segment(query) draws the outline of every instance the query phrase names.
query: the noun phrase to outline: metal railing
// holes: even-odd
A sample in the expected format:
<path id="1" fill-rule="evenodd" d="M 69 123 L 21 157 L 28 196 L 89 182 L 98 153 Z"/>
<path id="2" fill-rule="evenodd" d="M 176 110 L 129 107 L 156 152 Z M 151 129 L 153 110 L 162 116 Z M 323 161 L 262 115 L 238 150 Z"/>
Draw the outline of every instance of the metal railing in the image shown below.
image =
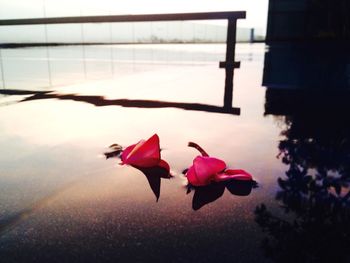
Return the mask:
<path id="1" fill-rule="evenodd" d="M 120 22 L 145 22 L 168 21 L 204 20 L 228 20 L 226 46 L 226 60 L 219 63 L 219 67 L 225 69 L 225 79 L 224 102 L 223 108 L 225 112 L 230 111 L 235 114 L 239 113 L 241 109 L 232 107 L 233 91 L 234 68 L 240 68 L 240 62 L 235 62 L 235 47 L 236 41 L 237 19 L 243 19 L 246 15 L 246 11 L 235 11 L 231 12 L 216 12 L 194 13 L 182 13 L 160 14 L 121 15 L 93 16 L 65 17 L 33 18 L 0 20 L 0 26 L 31 25 L 63 24 L 84 23 L 97 23 Z"/>

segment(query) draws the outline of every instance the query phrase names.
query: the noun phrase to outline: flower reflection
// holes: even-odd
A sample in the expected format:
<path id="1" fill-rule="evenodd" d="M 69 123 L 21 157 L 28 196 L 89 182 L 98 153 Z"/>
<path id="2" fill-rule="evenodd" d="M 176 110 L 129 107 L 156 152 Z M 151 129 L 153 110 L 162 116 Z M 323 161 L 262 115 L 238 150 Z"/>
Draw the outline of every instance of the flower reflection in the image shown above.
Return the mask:
<path id="1" fill-rule="evenodd" d="M 194 193 L 192 201 L 192 206 L 193 210 L 198 210 L 207 204 L 213 202 L 218 199 L 224 194 L 225 188 L 233 195 L 242 196 L 248 196 L 251 192 L 252 188 L 258 187 L 255 181 L 243 181 L 232 180 L 224 182 L 214 182 L 208 185 L 204 186 L 194 187 L 189 185 L 187 193 L 189 193 L 194 189 Z"/>
<path id="2" fill-rule="evenodd" d="M 104 153 L 107 159 L 117 157 L 121 159 L 121 165 L 129 165 L 137 169 L 143 173 L 146 177 L 152 190 L 158 202 L 160 196 L 161 178 L 171 178 L 170 169 L 168 163 L 161 159 L 160 152 L 159 138 L 157 134 L 155 134 L 147 140 L 142 140 L 135 144 L 126 147 L 123 151 L 123 147 L 117 144 L 112 144 L 110 147 L 112 151 Z"/>
<path id="3" fill-rule="evenodd" d="M 157 201 L 158 201 L 160 196 L 161 178 L 169 179 L 172 177 L 168 169 L 165 168 L 160 166 L 153 166 L 155 167 L 139 168 L 135 168 L 141 171 L 146 177 L 148 181 L 152 191 L 153 192 L 155 196 Z"/>

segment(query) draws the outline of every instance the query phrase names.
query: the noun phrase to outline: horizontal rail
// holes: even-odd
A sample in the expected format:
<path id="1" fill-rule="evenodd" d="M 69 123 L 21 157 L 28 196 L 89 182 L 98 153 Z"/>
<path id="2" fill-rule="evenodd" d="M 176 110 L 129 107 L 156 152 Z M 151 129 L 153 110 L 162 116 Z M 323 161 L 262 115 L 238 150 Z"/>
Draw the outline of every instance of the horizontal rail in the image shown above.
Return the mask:
<path id="1" fill-rule="evenodd" d="M 59 24 L 82 23 L 95 23 L 118 22 L 140 22 L 167 21 L 174 21 L 197 20 L 217 20 L 228 19 L 228 20 L 246 18 L 246 11 L 233 11 L 231 12 L 216 12 L 194 13 L 181 13 L 159 14 L 151 14 L 129 15 L 118 15 L 96 16 L 61 17 L 39 18 L 10 19 L 0 20 L 0 26 L 23 25 L 48 24 Z"/>
<path id="2" fill-rule="evenodd" d="M 219 62 L 219 68 L 229 68 L 231 69 L 240 68 L 240 62 L 236 62 L 230 63 L 232 62 L 228 62 L 222 61 L 224 62 Z"/>

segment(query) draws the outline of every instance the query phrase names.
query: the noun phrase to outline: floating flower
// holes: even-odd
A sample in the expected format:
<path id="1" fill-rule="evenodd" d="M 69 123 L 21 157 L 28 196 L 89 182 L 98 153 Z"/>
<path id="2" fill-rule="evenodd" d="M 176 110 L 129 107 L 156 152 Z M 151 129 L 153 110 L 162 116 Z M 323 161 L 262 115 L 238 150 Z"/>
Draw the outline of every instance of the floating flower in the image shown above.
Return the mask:
<path id="1" fill-rule="evenodd" d="M 194 186 L 202 186 L 210 184 L 212 182 L 220 182 L 229 180 L 252 181 L 252 176 L 244 170 L 240 169 L 234 169 L 228 168 L 225 162 L 219 159 L 213 157 L 209 157 L 207 153 L 198 145 L 192 142 L 187 146 L 195 148 L 201 152 L 202 156 L 197 156 L 193 161 L 193 165 L 187 170 L 186 175 L 189 183 Z"/>
<path id="2" fill-rule="evenodd" d="M 165 178 L 168 179 L 172 177 L 170 174 L 170 168 L 167 162 L 161 159 L 160 152 L 159 138 L 157 134 L 155 134 L 147 140 L 142 140 L 135 144 L 126 147 L 123 151 L 123 147 L 118 144 L 113 144 L 109 147 L 113 150 L 112 151 L 104 153 L 107 159 L 115 157 L 120 157 L 122 165 L 126 164 L 132 166 L 142 172 L 146 177 L 153 193 L 158 201 L 160 194 L 161 178 Z"/>
<path id="3" fill-rule="evenodd" d="M 159 138 L 157 134 L 155 134 L 147 140 L 142 140 L 135 144 L 131 145 L 127 147 L 123 151 L 121 155 L 122 164 L 125 164 L 133 166 L 137 168 L 143 168 L 160 167 L 166 169 L 168 172 L 170 169 L 168 163 L 161 159 L 160 150 Z"/>

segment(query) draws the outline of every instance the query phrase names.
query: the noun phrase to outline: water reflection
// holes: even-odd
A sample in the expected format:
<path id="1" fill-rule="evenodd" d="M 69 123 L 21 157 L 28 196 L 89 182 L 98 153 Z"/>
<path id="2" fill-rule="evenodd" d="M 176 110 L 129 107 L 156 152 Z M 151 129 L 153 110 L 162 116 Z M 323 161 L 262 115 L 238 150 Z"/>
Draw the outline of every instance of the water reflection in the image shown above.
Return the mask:
<path id="1" fill-rule="evenodd" d="M 266 233 L 266 237 L 262 245 L 266 256 L 277 262 L 349 262 L 350 254 L 348 246 L 350 239 L 350 193 L 349 189 L 350 177 L 350 117 L 348 113 L 350 109 L 348 102 L 350 98 L 350 92 L 344 90 L 337 92 L 312 92 L 273 90 L 269 89 L 266 94 L 265 114 L 280 115 L 276 119 L 282 123 L 285 127 L 281 134 L 283 138 L 278 145 L 279 153 L 278 158 L 288 167 L 284 177 L 278 179 L 279 190 L 275 198 L 281 205 L 282 214 L 277 210 L 262 204 L 255 209 L 256 221 Z"/>
<path id="2" fill-rule="evenodd" d="M 209 185 L 197 187 L 188 187 L 187 193 L 189 193 L 194 189 L 194 193 L 192 201 L 192 206 L 193 210 L 198 210 L 203 207 L 203 206 L 215 201 L 224 195 L 225 188 L 233 195 L 242 196 L 248 196 L 251 192 L 253 188 L 257 187 L 256 182 L 252 181 L 242 181 L 232 180 L 230 181 L 216 183 L 214 182 Z"/>
<path id="3" fill-rule="evenodd" d="M 87 81 L 101 79 L 119 79 L 124 76 L 147 71 L 153 71 L 158 69 L 174 67 L 175 68 L 180 65 L 193 67 L 207 65 L 215 65 L 215 70 L 217 67 L 217 62 L 224 58 L 225 44 L 198 45 L 194 44 L 178 45 L 162 44 L 150 45 L 125 45 L 121 44 L 113 45 L 104 45 L 100 46 L 93 44 L 86 43 L 82 45 L 74 43 L 67 46 L 54 44 L 44 47 L 37 47 L 39 45 L 34 44 L 25 47 L 21 44 L 5 45 L 9 48 L 0 47 L 0 84 L 1 88 L 25 88 L 46 89 L 50 87 L 54 87 L 79 83 L 83 83 Z M 245 56 L 241 60 L 246 60 Z M 75 34 L 79 34 L 78 30 Z"/>
<path id="4" fill-rule="evenodd" d="M 222 113 L 226 113 L 236 115 L 240 115 L 240 108 L 231 107 L 221 107 L 212 105 L 197 103 L 173 102 L 166 101 L 150 100 L 117 99 L 111 100 L 112 99 L 107 99 L 102 96 L 69 94 L 60 94 L 53 91 L 48 91 L 42 92 L 26 90 L 20 90 L 0 89 L 0 94 L 7 95 L 31 95 L 21 100 L 20 102 L 48 99 L 70 100 L 75 101 L 83 102 L 91 104 L 95 106 L 117 106 L 139 108 L 177 108 L 187 110 L 202 111 L 209 112 Z"/>
<path id="5" fill-rule="evenodd" d="M 16 212 L 3 215 L 0 218 L 0 237 L 4 236 L 26 220 L 38 211 L 49 205 L 49 203 L 56 198 L 63 192 L 70 189 L 75 187 L 79 183 L 79 179 L 75 181 L 72 181 L 60 187 L 46 196 L 37 200 L 31 204 L 27 207 Z"/>
<path id="6" fill-rule="evenodd" d="M 170 179 L 172 176 L 169 171 L 165 168 L 161 166 L 145 167 L 138 167 L 132 166 L 143 173 L 147 179 L 148 182 L 152 191 L 155 196 L 157 201 L 159 200 L 160 194 L 161 182 L 161 178 L 168 179 Z M 106 159 L 113 158 L 120 158 L 120 156 L 122 152 L 123 151 L 121 146 L 117 144 L 114 144 L 109 147 L 113 150 L 104 153 Z"/>
<path id="7" fill-rule="evenodd" d="M 146 177 L 148 181 L 152 191 L 153 192 L 155 196 L 157 201 L 158 201 L 160 196 L 161 178 L 170 179 L 171 177 L 170 173 L 163 167 L 157 166 L 153 166 L 155 167 L 143 168 L 135 168 L 141 171 Z"/>
<path id="8" fill-rule="evenodd" d="M 264 68 L 263 85 L 270 88 L 289 89 L 307 90 L 311 91 L 320 90 L 332 92 L 337 90 L 350 88 L 350 54 L 347 42 L 321 42 L 303 43 L 287 42 L 285 43 L 275 43 L 268 46 L 268 51 L 265 55 Z"/>

